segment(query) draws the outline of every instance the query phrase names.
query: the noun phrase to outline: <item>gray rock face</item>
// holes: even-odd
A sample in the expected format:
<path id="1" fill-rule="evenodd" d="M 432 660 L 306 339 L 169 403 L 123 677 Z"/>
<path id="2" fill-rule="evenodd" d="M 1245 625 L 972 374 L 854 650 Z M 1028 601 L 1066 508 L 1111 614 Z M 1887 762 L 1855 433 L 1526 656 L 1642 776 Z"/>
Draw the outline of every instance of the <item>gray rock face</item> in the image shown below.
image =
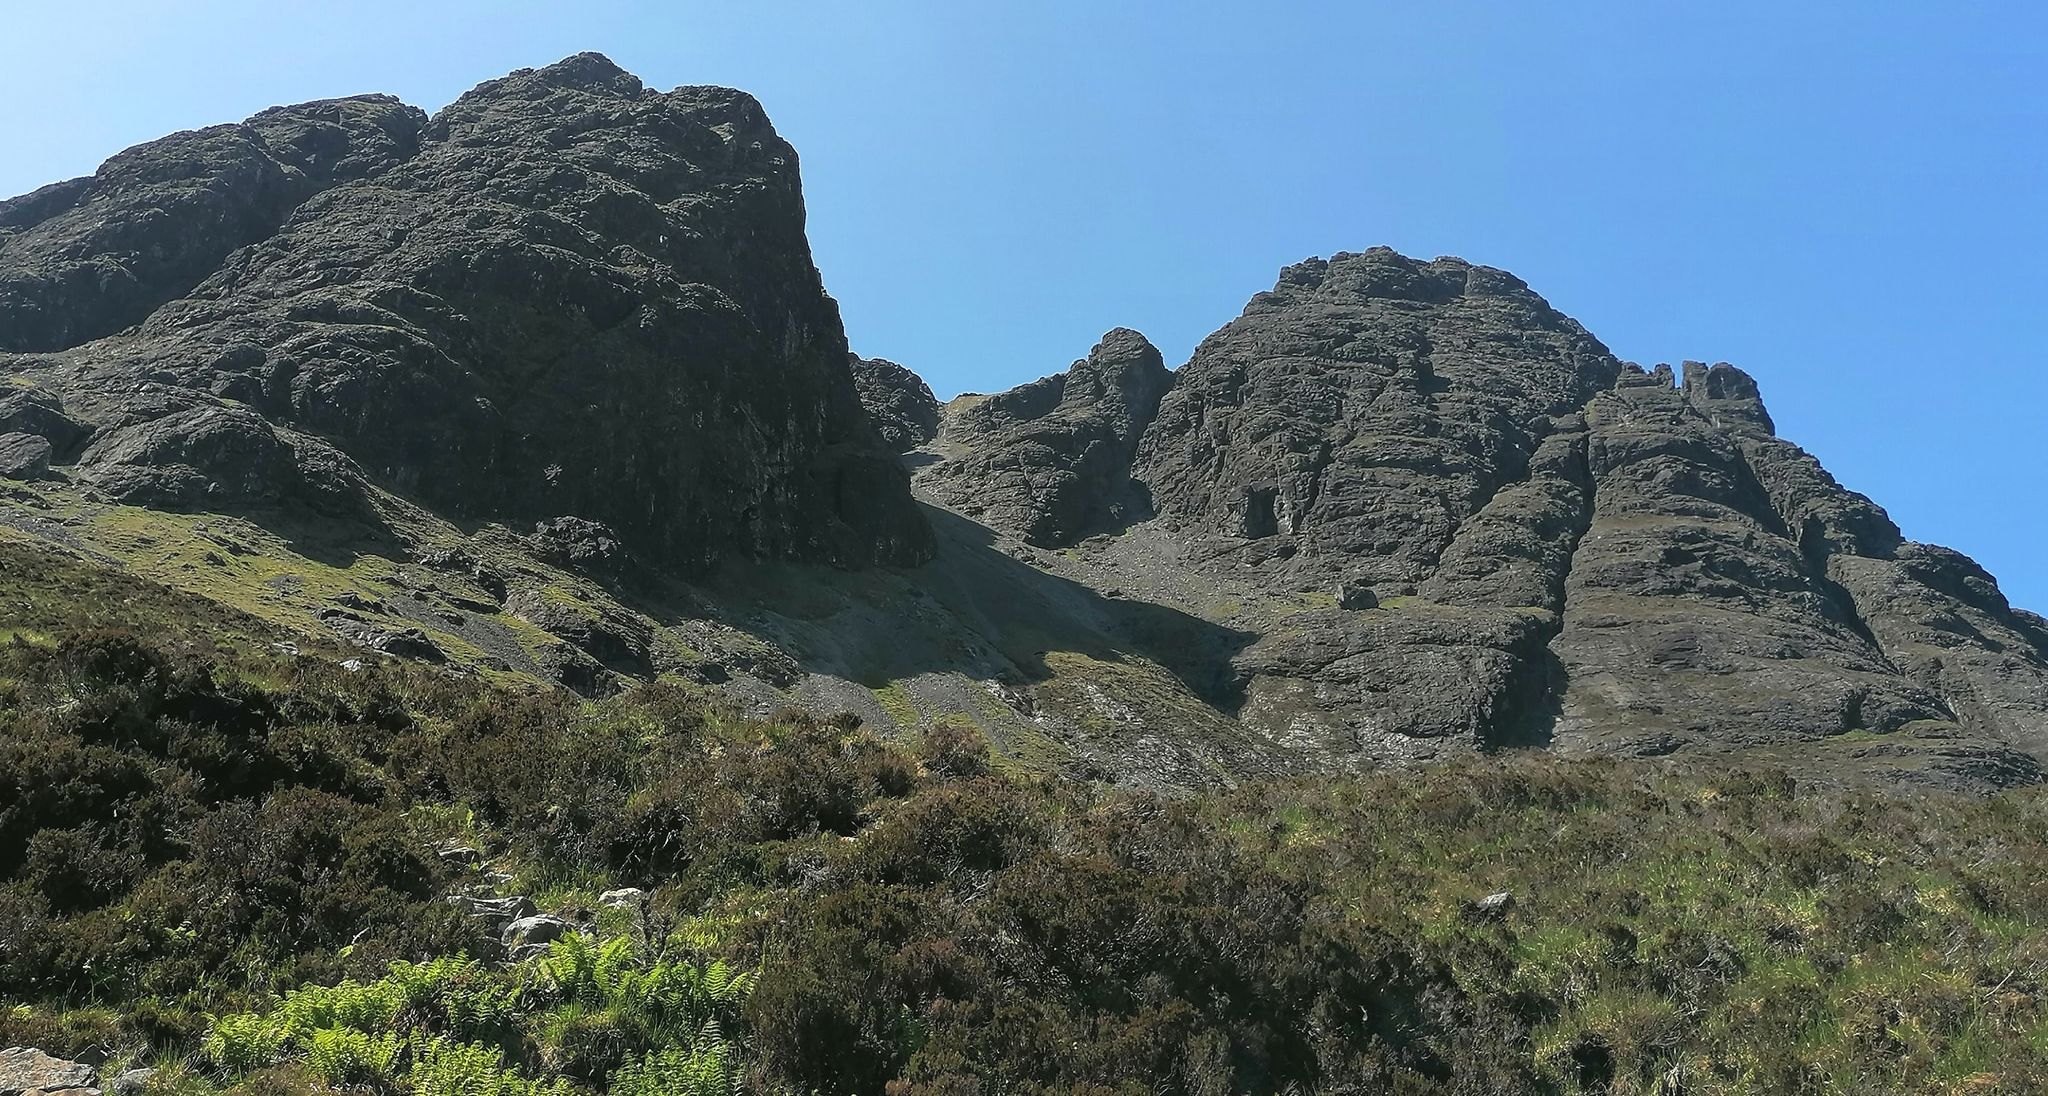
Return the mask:
<path id="1" fill-rule="evenodd" d="M 1162 579 L 1151 562 L 1104 555 L 1107 583 L 1125 569 L 1229 609 L 1256 636 L 1228 659 L 1238 721 L 1312 758 L 1402 760 L 1499 745 L 1550 745 L 1563 751 L 1636 754 L 1750 748 L 1932 784 L 1981 786 L 2041 780 L 2048 751 L 2048 626 L 2008 605 L 1990 576 L 1957 552 L 1906 542 L 1879 506 L 1841 486 L 1810 456 L 1777 436 L 1754 379 L 1729 364 L 1642 368 L 1625 365 L 1512 276 L 1450 258 L 1421 263 L 1382 249 L 1299 264 L 1196 350 L 1142 430 L 1131 474 L 1193 574 Z M 1048 543 L 1072 543 L 1073 522 L 1049 521 L 1048 466 L 1028 428 L 1067 403 L 1063 377 L 953 407 L 917 483 L 988 524 Z"/>
<path id="2" fill-rule="evenodd" d="M 59 183 L 0 204 L 0 350 L 56 351 L 136 325 L 163 303 L 183 295 L 212 273 L 233 250 L 266 238 L 307 198 L 331 186 L 376 174 L 415 155 L 427 115 L 386 96 L 365 96 L 272 108 L 239 123 L 177 134 L 117 154 L 93 176 Z"/>
<path id="3" fill-rule="evenodd" d="M 918 485 L 967 513 L 1043 547 L 1059 547 L 1143 515 L 1145 500 L 1131 489 L 1130 470 L 1137 443 L 1173 380 L 1156 349 L 1137 331 L 1114 329 L 1067 371 L 992 397 L 962 397 L 947 408 L 939 447 L 965 454 L 958 459 L 928 466 L 918 479 Z"/>
<path id="4" fill-rule="evenodd" d="M 53 349 L 142 320 L 135 330 L 44 357 L 0 359 L 0 369 L 31 376 L 62 402 L 55 411 L 100 431 L 78 462 L 85 477 L 121 499 L 163 506 L 232 506 L 351 497 L 366 479 L 456 517 L 529 522 L 569 514 L 605 524 L 641 553 L 687 571 L 736 555 L 861 564 L 916 562 L 930 552 L 930 533 L 909 498 L 906 475 L 877 437 L 855 395 L 841 323 L 809 257 L 795 155 L 748 95 L 696 86 L 658 94 L 594 54 L 482 84 L 421 126 L 416 113 L 383 99 L 309 105 L 123 153 L 127 174 L 175 179 L 198 195 L 271 193 L 252 181 L 212 182 L 200 169 L 271 171 L 291 183 L 230 231 L 198 213 L 177 222 L 196 241 L 170 273 L 97 314 L 70 299 L 47 307 L 80 319 L 61 330 L 5 319 L 23 348 Z M 0 286 L 50 282 L 42 256 L 60 250 L 90 267 L 118 261 L 125 206 L 80 195 L 121 193 L 115 174 L 72 192 L 28 198 L 7 207 L 15 232 L 0 251 Z M 337 112 L 352 123 L 329 137 L 299 136 L 286 120 Z M 257 154 L 300 149 L 304 183 Z M 136 209 L 168 200 L 136 189 Z M 9 304 L 23 317 L 43 304 Z"/>
<path id="5" fill-rule="evenodd" d="M 52 446 L 46 438 L 33 434 L 11 433 L 0 435 L 0 478 L 23 480 L 36 478 L 48 473 Z"/>
<path id="6" fill-rule="evenodd" d="M 86 1064 L 57 1058 L 34 1048 L 13 1047 L 0 1051 L 0 1096 L 54 1096 L 61 1093 L 77 1096 L 97 1096 L 98 1073 L 95 1068 Z"/>
<path id="7" fill-rule="evenodd" d="M 1289 582 L 1350 572 L 1372 583 L 1424 581 L 1462 523 L 1527 470 L 1555 416 L 1570 414 L 1610 383 L 1620 367 L 1600 343 L 1510 275 L 1450 258 L 1423 263 L 1379 249 L 1289 266 L 1273 291 L 1257 295 L 1239 318 L 1205 340 L 1180 372 L 1143 441 L 1136 475 L 1147 484 L 1162 521 L 1247 561 L 1286 560 Z"/>
<path id="8" fill-rule="evenodd" d="M 1721 744 L 1755 744 L 1820 737 L 1855 730 L 1891 733 L 1917 721 L 1954 718 L 1937 695 L 1898 673 L 1870 640 L 1848 606 L 1791 536 L 1744 456 L 1736 434 L 1693 406 L 1702 393 L 1675 389 L 1669 368 L 1651 374 L 1633 371 L 1587 408 L 1594 501 L 1591 524 L 1573 559 L 1562 631 L 1554 645 L 1569 680 L 1558 736 L 1574 745 L 1588 738 L 1613 751 L 1661 753 L 1703 736 Z M 1744 429 L 1763 429 L 1753 384 L 1746 385 Z"/>
<path id="9" fill-rule="evenodd" d="M 940 406 L 930 387 L 911 370 L 885 359 L 866 359 L 850 354 L 849 363 L 860 401 L 885 443 L 895 452 L 905 452 L 925 444 L 937 436 L 940 420 Z"/>
<path id="10" fill-rule="evenodd" d="M 52 395 L 34 388 L 12 387 L 0 390 L 0 432 L 29 434 L 43 438 L 50 443 L 53 457 L 72 454 L 91 432 L 89 428 L 71 419 L 63 413 L 61 401 Z"/>

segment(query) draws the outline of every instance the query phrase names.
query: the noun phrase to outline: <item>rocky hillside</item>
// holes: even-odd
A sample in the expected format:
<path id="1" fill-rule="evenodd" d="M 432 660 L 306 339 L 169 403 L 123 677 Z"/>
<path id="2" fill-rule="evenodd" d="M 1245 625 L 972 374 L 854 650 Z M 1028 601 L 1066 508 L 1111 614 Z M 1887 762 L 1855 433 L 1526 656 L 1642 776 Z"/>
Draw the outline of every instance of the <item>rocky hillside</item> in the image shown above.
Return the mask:
<path id="1" fill-rule="evenodd" d="M 1752 378 L 1731 366 L 1633 367 L 1511 275 L 1451 258 L 1420 262 L 1383 249 L 1296 264 L 1173 371 L 1141 334 L 1116 329 L 1068 369 L 1003 393 L 939 402 L 909 368 L 853 354 L 809 254 L 795 154 L 746 94 L 698 86 L 657 93 L 594 54 L 484 83 L 433 116 L 376 95 L 280 108 L 122 152 L 98 172 L 0 205 L 0 538 L 230 605 L 294 647 L 309 638 L 474 675 L 551 681 L 595 697 L 642 678 L 685 682 L 766 714 L 792 704 L 903 736 L 972 728 L 1019 768 L 1173 787 L 1376 767 L 1508 747 L 1640 756 L 1745 752 L 1836 777 L 1976 788 L 2039 781 L 2048 747 L 2048 621 L 2008 606 L 1990 576 L 1958 553 L 1905 541 L 1884 513 L 1775 433 Z"/>
<path id="2" fill-rule="evenodd" d="M 1247 636 L 1214 672 L 1221 705 L 1258 737 L 1323 757 L 1426 758 L 1454 749 L 1543 744 L 1565 751 L 1658 755 L 1691 748 L 1813 749 L 1935 780 L 2032 781 L 2048 742 L 2048 624 L 2007 604 L 1989 575 L 1956 552 L 1906 541 L 1877 505 L 1839 486 L 1811 456 L 1776 436 L 1753 379 L 1731 365 L 1642 368 L 1623 362 L 1510 274 L 1448 258 L 1424 263 L 1382 249 L 1298 264 L 1199 347 L 1162 396 L 1148 381 L 1138 401 L 1096 381 L 1098 360 L 997 396 L 955 400 L 916 482 L 965 513 L 1030 543 L 1078 554 L 1110 580 Z M 1055 518 L 1073 494 L 1101 507 L 1151 506 L 1116 538 L 1083 539 L 1112 523 Z M 1085 486 L 1076 486 L 1076 440 L 1102 421 Z"/>
<path id="3" fill-rule="evenodd" d="M 383 98 L 345 100 L 265 111 L 243 124 L 179 135 L 120 154 L 94 177 L 43 189 L 0 210 L 0 347 L 38 353 L 0 360 L 19 387 L 0 408 L 0 430 L 46 437 L 55 460 L 113 499 L 164 508 L 209 509 L 302 503 L 330 511 L 360 510 L 370 486 L 416 499 L 451 517 L 534 521 L 568 515 L 605 523 L 638 550 L 688 572 L 735 554 L 843 564 L 914 563 L 930 553 L 930 535 L 860 406 L 847 372 L 844 332 L 809 257 L 795 155 L 750 96 L 712 87 L 654 93 L 601 57 L 584 55 L 482 84 L 432 118 Z"/>

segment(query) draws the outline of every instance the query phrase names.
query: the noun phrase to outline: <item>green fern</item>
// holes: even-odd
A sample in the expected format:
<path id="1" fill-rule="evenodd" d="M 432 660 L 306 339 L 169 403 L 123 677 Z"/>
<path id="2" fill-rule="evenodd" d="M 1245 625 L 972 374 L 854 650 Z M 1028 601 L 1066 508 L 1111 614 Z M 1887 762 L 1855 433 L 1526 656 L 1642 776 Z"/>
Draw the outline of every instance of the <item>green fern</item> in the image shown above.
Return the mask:
<path id="1" fill-rule="evenodd" d="M 339 1028 L 374 1034 L 390 1030 L 405 1001 L 398 987 L 388 982 L 365 984 L 350 979 L 331 987 L 317 985 L 302 987 L 287 994 L 271 1017 L 289 1043 L 300 1044 L 317 1031 Z"/>
<path id="2" fill-rule="evenodd" d="M 478 962 L 465 956 L 444 956 L 422 963 L 399 961 L 390 964 L 385 981 L 396 990 L 405 1008 L 417 1011 L 424 1011 L 437 1005 L 456 987 L 475 980 L 482 968 Z"/>
<path id="3" fill-rule="evenodd" d="M 204 1056 L 231 1077 L 275 1063 L 283 1050 L 285 1041 L 282 1033 L 271 1024 L 268 1018 L 251 1013 L 226 1015 L 216 1018 L 203 1047 Z"/>
<path id="4" fill-rule="evenodd" d="M 612 1096 L 735 1096 L 742 1091 L 744 1076 L 738 1053 L 723 1040 L 717 1040 L 690 1050 L 669 1050 L 656 1052 L 637 1062 L 623 1066 L 613 1074 L 606 1091 Z"/>
<path id="5" fill-rule="evenodd" d="M 569 1096 L 569 1086 L 559 1081 L 549 1085 L 541 1085 L 520 1077 L 506 1068 L 501 1051 L 491 1047 L 437 1039 L 421 1040 L 413 1052 L 413 1066 L 408 1078 L 414 1096 Z"/>
<path id="6" fill-rule="evenodd" d="M 373 1035 L 343 1027 L 331 1027 L 312 1031 L 307 1043 L 307 1062 L 316 1074 L 331 1085 L 385 1085 L 393 1079 L 393 1069 L 404 1043 L 396 1034 Z"/>

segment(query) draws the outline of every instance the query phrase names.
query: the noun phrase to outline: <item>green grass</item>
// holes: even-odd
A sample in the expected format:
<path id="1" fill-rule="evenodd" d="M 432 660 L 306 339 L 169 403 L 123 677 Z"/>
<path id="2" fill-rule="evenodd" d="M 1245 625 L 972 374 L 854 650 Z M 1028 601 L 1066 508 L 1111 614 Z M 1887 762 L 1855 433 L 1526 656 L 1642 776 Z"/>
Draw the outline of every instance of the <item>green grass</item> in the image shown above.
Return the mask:
<path id="1" fill-rule="evenodd" d="M 2048 1090 L 2048 792 L 2029 788 L 1978 800 L 1814 786 L 1770 766 L 1564 760 L 1531 753 L 1338 779 L 1310 775 L 1203 794 L 1153 795 L 991 762 L 976 731 L 946 724 L 897 744 L 796 714 L 752 720 L 670 681 L 597 702 L 389 664 L 359 674 L 271 650 L 272 621 L 119 569 L 0 539 L 0 912 L 0 1042 L 161 1065 L 165 1092 L 310 1092 L 350 1086 L 394 1094 L 638 1091 L 1145 1093 L 1245 1092 L 2016 1093 Z M 517 963 L 442 899 L 485 878 L 432 851 L 451 837 L 474 845 L 542 908 L 588 920 L 592 939 Z M 1047 657 L 1057 683 L 1159 710 L 1189 699 L 1162 668 L 1061 652 Z M 596 907 L 618 885 L 649 891 L 646 919 Z M 1502 918 L 1475 917 L 1469 903 L 1498 890 L 1516 898 Z M 130 531 L 183 556 L 176 522 Z M 876 690 L 884 709 L 911 705 L 907 689 Z"/>
<path id="2" fill-rule="evenodd" d="M 899 730 L 907 731 L 916 729 L 919 725 L 921 717 L 917 704 L 907 689 L 900 683 L 893 682 L 886 685 L 872 689 L 876 702 Z"/>

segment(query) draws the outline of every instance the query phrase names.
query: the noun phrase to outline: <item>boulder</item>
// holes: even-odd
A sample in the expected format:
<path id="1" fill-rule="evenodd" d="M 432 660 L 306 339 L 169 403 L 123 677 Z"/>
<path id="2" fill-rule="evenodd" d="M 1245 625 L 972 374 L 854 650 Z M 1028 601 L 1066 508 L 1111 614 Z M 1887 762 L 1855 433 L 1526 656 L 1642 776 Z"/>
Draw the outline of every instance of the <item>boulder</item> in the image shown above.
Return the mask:
<path id="1" fill-rule="evenodd" d="M 1339 608 L 1346 610 L 1361 610 L 1378 608 L 1379 601 L 1372 587 L 1365 583 L 1353 580 L 1342 583 L 1338 588 L 1336 595 Z"/>
<path id="2" fill-rule="evenodd" d="M 10 433 L 0 435 L 0 478 L 23 480 L 38 478 L 48 473 L 53 447 L 47 439 L 36 434 Z"/>
<path id="3" fill-rule="evenodd" d="M 1511 892 L 1496 892 L 1477 899 L 1467 904 L 1466 909 L 1467 915 L 1476 920 L 1501 920 L 1515 906 L 1515 899 Z"/>
<path id="4" fill-rule="evenodd" d="M 501 933 L 501 943 L 516 956 L 523 950 L 546 945 L 565 936 L 582 931 L 575 922 L 552 914 L 530 914 L 513 920 L 504 927 Z"/>
<path id="5" fill-rule="evenodd" d="M 319 617 L 337 636 L 358 647 L 394 656 L 439 663 L 446 661 L 446 653 L 422 630 L 412 627 L 389 627 L 367 621 L 346 610 L 330 608 L 321 610 Z"/>
<path id="6" fill-rule="evenodd" d="M 537 911 L 534 902 L 527 896 L 481 897 L 462 895 L 450 895 L 447 900 L 467 915 L 488 921 L 511 923 L 534 917 Z"/>
<path id="7" fill-rule="evenodd" d="M 34 1048 L 14 1047 L 0 1050 L 0 1096 L 56 1096 L 61 1093 L 76 1096 L 99 1096 L 97 1069 L 84 1063 L 54 1057 Z"/>

